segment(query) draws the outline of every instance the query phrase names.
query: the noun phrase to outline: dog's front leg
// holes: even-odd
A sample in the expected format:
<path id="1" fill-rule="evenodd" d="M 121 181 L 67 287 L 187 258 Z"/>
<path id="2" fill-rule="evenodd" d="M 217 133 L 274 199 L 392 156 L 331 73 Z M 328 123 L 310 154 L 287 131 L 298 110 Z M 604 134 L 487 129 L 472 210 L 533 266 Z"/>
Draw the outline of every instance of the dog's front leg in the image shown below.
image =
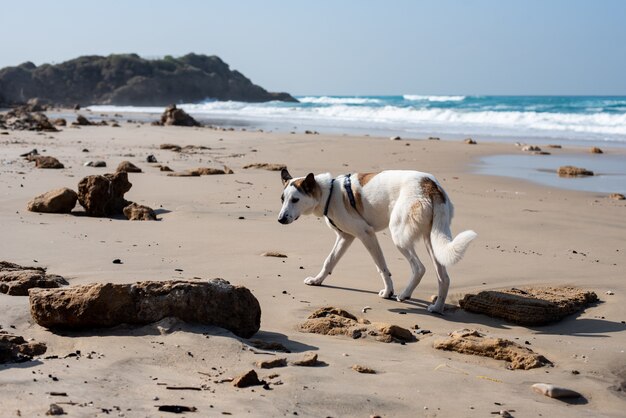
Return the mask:
<path id="1" fill-rule="evenodd" d="M 394 292 L 391 274 L 387 267 L 386 262 L 375 233 L 373 230 L 366 230 L 359 238 L 362 242 L 372 257 L 383 280 L 385 287 L 379 292 L 379 296 L 383 298 L 391 298 Z"/>
<path id="2" fill-rule="evenodd" d="M 314 277 L 307 277 L 304 281 L 305 284 L 310 285 L 321 285 L 324 280 L 333 270 L 339 260 L 345 253 L 355 238 L 352 236 L 341 232 L 337 232 L 337 237 L 334 246 L 329 255 L 326 259 L 320 272 Z"/>

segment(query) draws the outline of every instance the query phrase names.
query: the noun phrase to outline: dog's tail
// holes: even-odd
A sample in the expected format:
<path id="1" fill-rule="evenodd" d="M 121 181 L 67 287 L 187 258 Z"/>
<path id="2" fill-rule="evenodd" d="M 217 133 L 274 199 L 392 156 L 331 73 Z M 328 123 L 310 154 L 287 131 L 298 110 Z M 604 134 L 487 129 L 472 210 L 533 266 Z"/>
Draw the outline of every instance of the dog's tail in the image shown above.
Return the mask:
<path id="1" fill-rule="evenodd" d="M 475 239 L 477 235 L 474 231 L 469 230 L 462 232 L 453 239 L 451 233 L 450 226 L 453 215 L 453 206 L 449 199 L 443 190 L 439 188 L 440 195 L 434 198 L 432 202 L 433 208 L 433 222 L 430 236 L 435 257 L 443 266 L 449 266 L 454 264 L 461 260 L 471 241 Z"/>

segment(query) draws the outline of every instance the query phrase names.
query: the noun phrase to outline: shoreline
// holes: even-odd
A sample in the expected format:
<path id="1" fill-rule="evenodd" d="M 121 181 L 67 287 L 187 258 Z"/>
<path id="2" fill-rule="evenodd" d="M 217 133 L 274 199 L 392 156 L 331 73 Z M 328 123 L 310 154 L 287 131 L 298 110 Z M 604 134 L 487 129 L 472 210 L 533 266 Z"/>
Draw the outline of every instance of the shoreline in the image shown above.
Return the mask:
<path id="1" fill-rule="evenodd" d="M 477 174 L 470 167 L 480 157 L 510 153 L 514 145 L 483 142 L 471 146 L 458 141 L 393 141 L 383 138 L 216 130 L 205 128 L 161 127 L 122 122 L 120 128 L 101 126 L 69 127 L 58 133 L 14 132 L 0 138 L 0 223 L 7 238 L 0 243 L 2 258 L 19 264 L 47 266 L 49 272 L 66 277 L 71 285 L 99 282 L 130 283 L 135 281 L 220 277 L 250 289 L 263 307 L 259 339 L 280 342 L 291 349 L 290 360 L 314 351 L 327 366 L 310 368 L 288 367 L 275 370 L 283 384 L 270 391 L 239 389 L 212 381 L 254 369 L 253 363 L 265 357 L 243 348 L 242 341 L 217 328 L 185 325 L 130 327 L 67 334 L 55 333 L 33 324 L 26 298 L 0 294 L 1 328 L 48 344 L 48 355 L 59 355 L 59 359 L 0 366 L 1 399 L 7 411 L 21 410 L 23 416 L 42 414 L 54 400 L 50 391 L 68 392 L 68 400 L 85 406 L 63 406 L 70 415 L 93 415 L 102 408 L 118 407 L 128 416 L 155 415 L 155 404 L 183 404 L 197 407 L 200 414 L 229 412 L 234 415 L 365 416 L 486 416 L 503 408 L 521 416 L 621 416 L 625 398 L 611 388 L 625 380 L 620 374 L 626 365 L 626 284 L 624 280 L 624 202 L 600 198 L 598 194 L 549 188 L 523 180 Z M 460 264 L 450 268 L 452 283 L 447 303 L 454 306 L 463 295 L 481 290 L 533 285 L 572 285 L 595 291 L 602 302 L 552 325 L 524 327 L 451 307 L 444 316 L 427 314 L 425 306 L 438 285 L 422 244 L 416 249 L 428 272 L 408 303 L 379 299 L 380 280 L 364 246 L 355 243 L 323 287 L 304 286 L 302 279 L 317 272 L 333 243 L 334 235 L 321 220 L 309 216 L 287 227 L 276 222 L 282 187 L 278 172 L 242 168 L 249 163 L 286 163 L 294 177 L 311 172 L 374 172 L 384 169 L 415 169 L 435 174 L 454 203 L 453 233 L 474 228 L 479 235 Z M 128 175 L 133 185 L 126 198 L 162 211 L 160 222 L 141 222 L 80 216 L 30 213 L 24 209 L 27 201 L 42 192 L 64 186 L 73 188 L 86 175 L 112 172 L 122 159 L 135 163 L 145 172 Z M 301 333 L 297 328 L 312 311 L 323 306 L 336 306 L 371 320 L 431 330 L 417 342 L 404 345 Z M 512 372 L 499 360 L 434 350 L 433 342 L 460 328 L 475 328 L 488 335 L 529 342 L 531 348 L 555 363 L 554 367 Z M 150 153 L 177 172 L 201 166 L 233 168 L 234 175 L 188 178 L 170 177 L 145 161 Z M 570 405 L 532 393 L 530 383 L 555 383 L 584 393 L 587 404 Z M 404 286 L 410 269 L 384 230 L 378 237 L 398 290 Z M 34 148 L 60 159 L 67 167 L 61 170 L 40 170 L 17 156 Z M 209 146 L 193 154 L 158 149 L 160 143 Z M 197 392 L 173 393 L 157 383 L 208 388 Z M 103 354 L 92 359 L 63 357 L 76 350 Z M 359 363 L 379 371 L 374 375 L 361 375 L 350 368 Z M 84 167 L 85 160 L 105 159 L 107 168 Z M 286 259 L 261 257 L 266 250 L 286 253 Z M 272 372 L 258 370 L 262 378 Z"/>

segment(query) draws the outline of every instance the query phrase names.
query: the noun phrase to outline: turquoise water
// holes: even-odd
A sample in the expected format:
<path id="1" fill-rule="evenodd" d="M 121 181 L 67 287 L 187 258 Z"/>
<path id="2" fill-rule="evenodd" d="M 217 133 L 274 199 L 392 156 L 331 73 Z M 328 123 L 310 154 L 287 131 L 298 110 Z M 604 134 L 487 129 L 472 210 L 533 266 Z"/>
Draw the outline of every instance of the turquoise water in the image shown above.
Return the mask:
<path id="1" fill-rule="evenodd" d="M 179 105 L 195 117 L 204 121 L 219 121 L 236 126 L 243 125 L 273 130 L 294 130 L 313 129 L 326 133 L 351 133 L 377 135 L 397 135 L 416 138 L 433 135 L 444 138 L 456 138 L 470 136 L 480 139 L 514 140 L 547 142 L 556 140 L 592 142 L 599 143 L 610 142 L 618 146 L 626 146 L 626 96 L 503 96 L 415 95 L 407 94 L 395 96 L 299 96 L 300 103 L 269 102 L 262 103 L 222 102 L 208 100 L 202 103 Z M 135 107 L 93 106 L 92 111 L 108 111 L 162 113 L 162 107 Z"/>

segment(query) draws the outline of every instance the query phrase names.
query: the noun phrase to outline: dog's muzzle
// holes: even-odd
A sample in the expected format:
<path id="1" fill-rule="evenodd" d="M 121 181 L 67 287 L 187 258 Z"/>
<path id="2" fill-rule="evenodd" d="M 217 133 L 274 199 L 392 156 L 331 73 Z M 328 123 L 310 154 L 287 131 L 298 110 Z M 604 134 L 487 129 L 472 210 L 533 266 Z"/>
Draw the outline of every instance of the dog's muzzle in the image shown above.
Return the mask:
<path id="1" fill-rule="evenodd" d="M 283 216 L 279 218 L 278 217 L 278 222 L 282 224 L 288 224 L 289 222 L 289 221 L 288 217 L 284 216 Z"/>

